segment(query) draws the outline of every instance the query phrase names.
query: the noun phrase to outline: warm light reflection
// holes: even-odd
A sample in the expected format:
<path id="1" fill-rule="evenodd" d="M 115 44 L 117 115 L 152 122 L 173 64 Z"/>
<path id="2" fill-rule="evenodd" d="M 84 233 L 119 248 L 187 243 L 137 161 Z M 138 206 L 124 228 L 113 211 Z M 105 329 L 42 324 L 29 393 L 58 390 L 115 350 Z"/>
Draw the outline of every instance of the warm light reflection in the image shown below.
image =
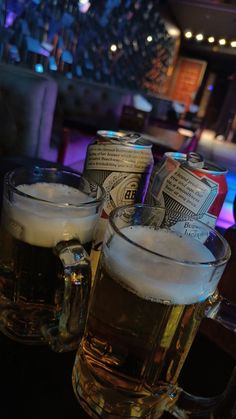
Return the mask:
<path id="1" fill-rule="evenodd" d="M 213 36 L 209 36 L 211 37 L 208 37 L 208 42 L 210 43 L 214 43 L 215 39 Z"/>
<path id="2" fill-rule="evenodd" d="M 114 44 L 112 44 L 110 48 L 111 51 L 113 52 L 117 51 L 117 46 Z"/>
<path id="3" fill-rule="evenodd" d="M 169 29 L 167 26 L 167 30 L 170 36 L 176 37 L 179 36 L 179 32 L 180 33 L 178 29 L 174 27 L 170 27 Z"/>
<path id="4" fill-rule="evenodd" d="M 219 44 L 221 45 L 225 45 L 226 44 L 226 40 L 223 38 L 219 40 Z"/>
<path id="5" fill-rule="evenodd" d="M 233 48 L 236 48 L 236 40 L 231 41 L 231 42 L 224 38 L 222 38 L 217 41 L 218 45 L 225 46 L 229 45 Z M 204 39 L 204 34 L 200 33 L 196 33 L 198 34 L 194 35 L 196 40 L 199 41 L 203 41 Z M 193 32 L 192 34 L 191 30 L 186 30 L 184 34 L 185 38 L 189 39 L 193 37 Z M 214 36 L 208 36 L 207 39 L 208 43 L 212 44 L 215 43 L 216 40 Z"/>
<path id="6" fill-rule="evenodd" d="M 196 35 L 196 40 L 198 41 L 202 41 L 204 38 L 202 33 L 200 33 Z"/>
<path id="7" fill-rule="evenodd" d="M 185 37 L 188 39 L 192 38 L 192 32 L 190 31 L 186 31 L 185 33 Z"/>

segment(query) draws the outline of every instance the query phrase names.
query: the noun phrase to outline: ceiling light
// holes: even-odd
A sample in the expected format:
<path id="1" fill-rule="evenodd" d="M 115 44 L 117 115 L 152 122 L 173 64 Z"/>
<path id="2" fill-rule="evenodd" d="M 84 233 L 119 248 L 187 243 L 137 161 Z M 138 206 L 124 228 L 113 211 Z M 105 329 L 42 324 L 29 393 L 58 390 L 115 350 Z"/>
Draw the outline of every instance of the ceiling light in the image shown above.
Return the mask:
<path id="1" fill-rule="evenodd" d="M 208 37 L 208 42 L 210 43 L 214 43 L 215 39 L 213 36 L 209 36 L 211 37 Z"/>
<path id="2" fill-rule="evenodd" d="M 223 38 L 219 40 L 219 44 L 221 45 L 225 45 L 226 44 L 226 40 Z"/>
<path id="3" fill-rule="evenodd" d="M 167 26 L 167 30 L 169 35 L 173 37 L 177 37 L 181 34 L 180 33 L 179 29 L 175 28 L 176 27 L 172 27 L 168 28 Z"/>
<path id="4" fill-rule="evenodd" d="M 111 51 L 113 52 L 117 51 L 117 46 L 114 44 L 112 44 L 110 48 Z"/>
<path id="5" fill-rule="evenodd" d="M 203 39 L 204 38 L 202 33 L 200 33 L 196 35 L 196 40 L 198 41 L 202 41 Z"/>
<path id="6" fill-rule="evenodd" d="M 192 38 L 192 32 L 190 31 L 186 31 L 185 34 L 185 38 L 189 38 L 188 39 Z"/>
<path id="7" fill-rule="evenodd" d="M 79 0 L 78 3 L 79 9 L 81 13 L 86 13 L 89 9 L 91 4 L 90 4 L 89 0 Z"/>
<path id="8" fill-rule="evenodd" d="M 236 46 L 236 41 L 233 41 L 230 43 L 231 47 L 235 48 Z"/>
<path id="9" fill-rule="evenodd" d="M 153 39 L 151 35 L 149 35 L 148 37 L 147 35 L 147 40 L 148 42 L 152 42 Z"/>

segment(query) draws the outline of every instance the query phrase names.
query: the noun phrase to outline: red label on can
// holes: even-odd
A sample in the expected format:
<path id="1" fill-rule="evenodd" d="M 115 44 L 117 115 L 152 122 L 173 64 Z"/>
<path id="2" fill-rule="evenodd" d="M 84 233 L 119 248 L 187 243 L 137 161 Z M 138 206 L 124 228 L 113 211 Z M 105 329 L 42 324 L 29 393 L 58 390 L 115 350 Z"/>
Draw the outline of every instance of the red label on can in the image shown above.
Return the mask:
<path id="1" fill-rule="evenodd" d="M 211 180 L 215 184 L 217 189 L 217 193 L 213 202 L 208 211 L 211 214 L 217 218 L 218 217 L 225 200 L 225 199 L 228 189 L 225 173 L 220 172 L 216 174 L 210 171 L 207 172 L 207 175 L 203 172 L 196 170 L 195 169 L 195 174 L 200 178 L 204 176 Z"/>
<path id="2" fill-rule="evenodd" d="M 194 168 L 189 166 L 186 161 L 177 159 L 167 156 L 161 165 L 156 167 L 152 173 L 150 183 L 147 194 L 146 202 L 152 205 L 161 205 L 171 210 L 179 213 L 180 217 L 189 216 L 194 216 L 210 226 L 214 227 L 218 216 L 222 207 L 227 191 L 227 185 L 225 175 L 226 171 L 210 164 L 206 164 L 203 168 Z"/>

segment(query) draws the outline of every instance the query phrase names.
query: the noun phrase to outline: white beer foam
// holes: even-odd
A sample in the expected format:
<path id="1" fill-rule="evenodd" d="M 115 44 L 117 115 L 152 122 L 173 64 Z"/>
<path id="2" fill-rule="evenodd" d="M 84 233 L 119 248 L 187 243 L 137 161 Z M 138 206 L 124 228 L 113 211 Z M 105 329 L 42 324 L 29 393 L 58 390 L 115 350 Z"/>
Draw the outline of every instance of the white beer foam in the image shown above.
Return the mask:
<path id="1" fill-rule="evenodd" d="M 152 254 L 135 246 L 118 236 L 114 236 L 108 246 L 104 246 L 104 254 L 106 267 L 110 272 L 114 272 L 117 279 L 127 288 L 139 296 L 146 299 L 156 301 L 165 301 L 174 304 L 189 304 L 205 300 L 210 295 L 214 292 L 217 284 L 218 278 L 212 278 L 214 271 L 214 266 L 199 266 L 199 264 L 186 266 L 184 263 L 176 263 L 157 255 Z M 202 243 L 191 237 L 187 236 L 180 237 L 171 231 L 163 230 L 155 230 L 148 227 L 137 226 L 133 227 L 127 227 L 122 230 L 123 234 L 131 240 L 156 253 L 181 261 L 199 263 L 208 262 L 214 262 L 215 258 L 210 251 Z"/>
<path id="2" fill-rule="evenodd" d="M 24 184 L 17 186 L 17 189 L 22 192 L 33 197 L 51 202 L 60 204 L 65 203 L 73 205 L 78 205 L 84 202 L 89 202 L 94 200 L 81 191 L 73 187 L 64 184 L 54 183 L 39 182 L 34 184 Z"/>
<path id="3" fill-rule="evenodd" d="M 3 213 L 5 226 L 14 237 L 32 245 L 47 247 L 52 247 L 60 241 L 76 238 L 83 244 L 92 240 L 93 232 L 98 217 L 95 206 L 78 207 L 82 203 L 91 202 L 92 198 L 72 187 L 63 184 L 47 183 L 38 183 L 30 185 L 20 185 L 18 189 L 30 196 L 57 204 L 62 203 L 69 206 L 56 206 L 49 203 L 22 197 L 15 194 L 13 203 L 5 199 L 3 205 Z"/>

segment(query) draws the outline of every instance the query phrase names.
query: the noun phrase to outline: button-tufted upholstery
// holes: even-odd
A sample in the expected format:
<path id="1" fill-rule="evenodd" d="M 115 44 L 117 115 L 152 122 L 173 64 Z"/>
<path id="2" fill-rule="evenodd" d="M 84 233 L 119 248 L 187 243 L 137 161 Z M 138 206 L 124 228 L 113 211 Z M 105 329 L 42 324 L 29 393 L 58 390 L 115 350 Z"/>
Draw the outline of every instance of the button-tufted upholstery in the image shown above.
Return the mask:
<path id="1" fill-rule="evenodd" d="M 122 112 L 123 106 L 132 104 L 132 93 L 126 90 L 106 85 L 83 80 L 73 79 L 71 80 L 59 75 L 55 78 L 58 84 L 58 97 L 56 109 L 56 118 L 66 121 L 68 120 L 77 121 L 78 126 L 92 128 L 95 130 L 100 129 L 115 130 L 119 128 L 119 123 Z"/>
<path id="2" fill-rule="evenodd" d="M 10 155 L 25 156 L 49 159 L 49 151 L 51 147 L 51 133 L 56 101 L 58 88 L 56 82 L 48 76 L 38 74 L 28 69 L 22 67 L 5 64 L 0 64 L 0 154 L 5 155 Z"/>

